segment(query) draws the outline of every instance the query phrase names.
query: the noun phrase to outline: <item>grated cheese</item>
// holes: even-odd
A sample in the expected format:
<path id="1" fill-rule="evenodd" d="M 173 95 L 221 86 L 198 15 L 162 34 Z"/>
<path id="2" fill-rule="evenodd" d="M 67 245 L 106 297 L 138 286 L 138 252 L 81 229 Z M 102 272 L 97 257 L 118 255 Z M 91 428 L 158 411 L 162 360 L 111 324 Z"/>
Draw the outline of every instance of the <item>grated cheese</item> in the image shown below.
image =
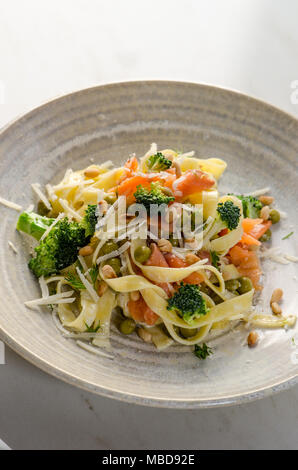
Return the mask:
<path id="1" fill-rule="evenodd" d="M 190 157 L 193 157 L 195 155 L 195 151 L 190 151 L 185 153 L 179 154 L 178 155 L 179 160 L 180 158 L 182 159 Z"/>
<path id="2" fill-rule="evenodd" d="M 47 283 L 45 281 L 44 276 L 40 276 L 38 280 L 39 282 L 42 294 L 42 298 L 45 298 L 49 296 L 49 291 Z"/>
<path id="3" fill-rule="evenodd" d="M 91 297 L 94 301 L 94 302 L 98 302 L 99 301 L 99 297 L 93 287 L 83 274 L 77 266 L 76 269 L 76 270 L 80 279 L 86 288 Z"/>
<path id="4" fill-rule="evenodd" d="M 52 207 L 48 199 L 43 193 L 40 188 L 40 184 L 38 183 L 32 183 L 31 186 L 33 190 L 38 196 L 43 203 L 44 203 L 46 207 L 50 210 L 52 209 Z"/>
<path id="5" fill-rule="evenodd" d="M 291 262 L 298 262 L 298 257 L 291 255 L 285 254 L 284 257 Z"/>
<path id="6" fill-rule="evenodd" d="M 104 163 L 99 165 L 100 169 L 107 169 L 114 166 L 113 162 L 110 160 L 109 160 L 105 162 Z"/>
<path id="7" fill-rule="evenodd" d="M 97 192 L 97 201 L 98 203 L 102 201 L 103 200 L 105 195 L 105 191 L 101 189 L 98 189 Z"/>
<path id="8" fill-rule="evenodd" d="M 152 155 L 155 155 L 157 152 L 157 145 L 156 143 L 152 143 L 149 150 L 148 150 L 144 156 L 144 158 L 148 157 Z"/>
<path id="9" fill-rule="evenodd" d="M 105 235 L 103 235 L 101 241 L 99 242 L 93 255 L 92 261 L 93 265 L 95 263 L 99 252 L 102 247 L 106 242 L 107 238 Z"/>
<path id="10" fill-rule="evenodd" d="M 53 228 L 58 222 L 58 221 L 62 219 L 65 215 L 64 213 L 60 213 L 56 219 L 54 221 L 46 230 L 40 239 L 40 241 L 41 241 L 46 238 L 49 233 L 50 233 Z"/>
<path id="11" fill-rule="evenodd" d="M 113 359 L 113 356 L 98 349 L 79 340 L 75 342 L 82 348 L 97 355 L 111 359 Z"/>
<path id="12" fill-rule="evenodd" d="M 17 211 L 21 211 L 23 207 L 13 202 L 7 200 L 1 197 L 0 198 L 0 203 L 5 206 L 9 208 L 13 209 Z"/>
<path id="13" fill-rule="evenodd" d="M 75 188 L 85 188 L 83 187 L 88 186 L 92 187 L 92 183 L 94 183 L 94 180 L 92 179 L 87 179 L 89 180 L 81 181 L 76 180 L 73 182 L 71 182 L 67 184 L 63 184 L 61 183 L 55 186 L 56 190 L 58 189 L 69 190 Z"/>
<path id="14" fill-rule="evenodd" d="M 9 246 L 16 255 L 18 252 L 18 251 L 14 244 L 10 241 L 8 241 L 8 244 Z"/>
<path id="15" fill-rule="evenodd" d="M 245 195 L 243 196 L 251 196 L 255 197 L 266 194 L 266 193 L 270 192 L 270 187 L 266 187 L 261 189 L 251 192 L 243 194 Z"/>
<path id="16" fill-rule="evenodd" d="M 65 280 L 64 276 L 59 276 L 59 275 L 57 276 L 53 276 L 46 279 L 45 278 L 45 283 L 47 284 L 53 282 L 63 281 Z"/>
<path id="17" fill-rule="evenodd" d="M 85 277 L 86 275 L 87 277 L 91 282 L 92 280 L 89 272 L 90 270 L 87 265 L 85 261 L 84 257 L 83 257 L 80 255 L 78 255 L 78 259 L 83 269 Z"/>
<path id="18" fill-rule="evenodd" d="M 55 194 L 53 189 L 52 185 L 48 184 L 47 183 L 45 187 L 49 197 L 52 201 L 54 201 L 58 199 L 57 195 Z"/>
<path id="19" fill-rule="evenodd" d="M 276 262 L 280 264 L 284 264 L 285 265 L 290 263 L 291 262 L 298 262 L 298 257 L 292 255 L 281 253 L 281 251 L 280 247 L 275 247 L 267 249 L 263 248 L 263 250 L 259 253 L 260 258 L 267 259 Z"/>
<path id="20" fill-rule="evenodd" d="M 63 176 L 63 180 L 67 179 L 72 175 L 73 171 L 71 168 L 68 168 L 65 173 L 64 178 Z"/>
<path id="21" fill-rule="evenodd" d="M 75 211 L 71 208 L 66 200 L 60 198 L 59 201 L 60 204 L 68 215 L 69 215 L 73 218 L 77 219 L 80 222 L 82 220 L 82 216 L 81 216 Z"/>
<path id="22" fill-rule="evenodd" d="M 69 291 L 58 294 L 56 294 L 29 301 L 24 302 L 24 303 L 28 308 L 32 308 L 33 309 L 38 306 L 41 305 L 57 304 L 64 303 L 71 303 L 76 300 L 75 299 L 70 297 L 73 293 L 75 291 L 71 290 L 73 291 Z"/>
<path id="23" fill-rule="evenodd" d="M 281 219 L 286 219 L 288 218 L 288 214 L 286 212 L 279 209 L 277 209 L 280 215 Z"/>
<path id="24" fill-rule="evenodd" d="M 107 260 L 111 258 L 119 256 L 120 254 L 124 252 L 129 248 L 130 244 L 130 242 L 128 241 L 122 245 L 118 250 L 115 250 L 107 254 L 102 256 L 97 259 L 97 264 L 98 264 L 103 261 Z"/>

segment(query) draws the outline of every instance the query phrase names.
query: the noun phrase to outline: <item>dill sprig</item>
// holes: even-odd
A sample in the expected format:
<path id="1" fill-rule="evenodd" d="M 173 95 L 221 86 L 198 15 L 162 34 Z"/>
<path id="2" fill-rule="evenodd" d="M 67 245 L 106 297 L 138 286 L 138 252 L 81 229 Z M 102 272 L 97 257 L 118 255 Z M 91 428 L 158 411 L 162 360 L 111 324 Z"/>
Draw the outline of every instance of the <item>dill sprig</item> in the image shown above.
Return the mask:
<path id="1" fill-rule="evenodd" d="M 89 333 L 96 333 L 100 328 L 100 322 L 96 328 L 93 328 L 91 325 L 90 328 L 86 322 L 84 322 L 86 327 L 86 330 L 85 331 Z"/>
<path id="2" fill-rule="evenodd" d="M 204 342 L 202 346 L 196 345 L 195 346 L 194 352 L 195 356 L 201 360 L 203 360 L 205 359 L 212 354 L 213 354 L 212 348 L 208 347 L 206 343 L 205 344 Z"/>
<path id="3" fill-rule="evenodd" d="M 80 279 L 75 275 L 71 273 L 69 273 L 65 278 L 65 279 L 71 286 L 72 287 L 77 290 L 82 290 L 86 289 L 86 288 Z"/>
<path id="4" fill-rule="evenodd" d="M 289 238 L 295 233 L 293 231 L 291 232 L 282 238 L 282 240 L 284 240 Z"/>
<path id="5" fill-rule="evenodd" d="M 89 272 L 93 285 L 95 285 L 98 275 L 99 270 L 98 265 L 94 265 L 90 268 Z"/>

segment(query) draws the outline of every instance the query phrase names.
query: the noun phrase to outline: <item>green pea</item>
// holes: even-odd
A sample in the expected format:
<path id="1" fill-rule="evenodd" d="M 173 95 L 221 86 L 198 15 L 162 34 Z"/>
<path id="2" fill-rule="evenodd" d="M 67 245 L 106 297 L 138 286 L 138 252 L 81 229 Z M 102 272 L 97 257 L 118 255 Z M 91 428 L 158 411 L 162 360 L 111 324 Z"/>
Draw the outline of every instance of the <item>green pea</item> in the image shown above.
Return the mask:
<path id="1" fill-rule="evenodd" d="M 105 261 L 105 264 L 107 264 L 111 266 L 114 270 L 117 276 L 119 276 L 121 273 L 120 269 L 121 267 L 121 263 L 119 258 L 110 258 L 110 259 Z"/>
<path id="2" fill-rule="evenodd" d="M 126 319 L 122 321 L 119 327 L 120 332 L 125 335 L 128 335 L 134 332 L 136 325 L 135 321 L 130 318 L 126 318 Z"/>
<path id="3" fill-rule="evenodd" d="M 47 216 L 49 214 L 49 210 L 46 206 L 43 201 L 40 200 L 38 203 L 37 208 L 37 213 L 42 216 Z"/>
<path id="4" fill-rule="evenodd" d="M 241 295 L 242 294 L 249 292 L 252 288 L 253 290 L 253 285 L 251 280 L 247 277 L 243 277 L 239 278 L 240 284 L 240 288 L 239 286 L 238 291 Z"/>
<path id="5" fill-rule="evenodd" d="M 198 329 L 196 328 L 182 328 L 181 326 L 180 331 L 180 332 L 184 338 L 188 338 L 192 337 L 197 333 Z"/>
<path id="6" fill-rule="evenodd" d="M 149 247 L 145 246 L 140 246 L 135 250 L 134 255 L 136 261 L 143 264 L 145 262 L 150 258 L 151 254 L 151 250 Z"/>
<path id="7" fill-rule="evenodd" d="M 110 253 L 114 251 L 118 250 L 118 244 L 112 241 L 107 241 L 102 247 L 99 252 L 99 255 L 102 256 Z"/>
<path id="8" fill-rule="evenodd" d="M 225 285 L 226 289 L 232 292 L 237 290 L 240 286 L 241 285 L 238 279 L 233 279 L 225 282 Z"/>
<path id="9" fill-rule="evenodd" d="M 117 197 L 115 193 L 110 193 L 112 194 L 108 194 L 105 198 L 105 200 L 108 204 L 112 204 L 111 205 L 115 203 L 117 199 Z"/>
<path id="10" fill-rule="evenodd" d="M 266 242 L 270 240 L 271 238 L 272 233 L 270 229 L 268 229 L 260 238 L 259 240 L 262 242 Z"/>
<path id="11" fill-rule="evenodd" d="M 172 246 L 177 247 L 179 247 L 179 240 L 174 238 L 173 237 L 173 232 L 171 235 L 170 233 L 169 240 L 172 245 Z"/>
<path id="12" fill-rule="evenodd" d="M 273 209 L 271 211 L 270 209 L 269 215 L 270 219 L 272 222 L 272 224 L 275 224 L 279 222 L 280 220 L 280 214 L 277 210 Z"/>

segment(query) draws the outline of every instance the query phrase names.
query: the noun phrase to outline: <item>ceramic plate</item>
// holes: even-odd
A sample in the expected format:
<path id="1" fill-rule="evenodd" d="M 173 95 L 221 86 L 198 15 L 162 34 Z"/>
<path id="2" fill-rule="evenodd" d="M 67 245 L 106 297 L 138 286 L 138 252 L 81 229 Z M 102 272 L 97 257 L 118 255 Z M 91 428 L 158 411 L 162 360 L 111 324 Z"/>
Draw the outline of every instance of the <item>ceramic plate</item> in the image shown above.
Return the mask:
<path id="1" fill-rule="evenodd" d="M 55 100 L 34 110 L 4 129 L 0 135 L 0 195 L 21 205 L 25 208 L 34 200 L 30 184 L 34 182 L 58 182 L 68 166 L 75 170 L 90 164 L 90 158 L 100 163 L 110 159 L 119 165 L 132 152 L 142 156 L 152 142 L 157 142 L 160 148 L 173 148 L 185 151 L 195 150 L 198 157 L 220 157 L 227 161 L 228 168 L 220 186 L 220 190 L 245 192 L 269 186 L 281 209 L 289 215 L 274 232 L 274 244 L 287 253 L 297 255 L 297 239 L 294 235 L 285 241 L 280 239 L 297 226 L 297 186 L 298 122 L 294 118 L 271 106 L 238 93 L 209 86 L 174 82 L 130 82 L 97 87 L 77 92 Z M 114 360 L 103 358 L 79 348 L 73 340 L 63 338 L 54 326 L 50 313 L 29 310 L 24 307 L 24 301 L 40 296 L 38 284 L 27 268 L 28 252 L 21 235 L 15 231 L 17 212 L 1 206 L 0 245 L 0 323 L 1 339 L 22 356 L 45 371 L 69 383 L 99 394 L 131 402 L 153 406 L 184 408 L 210 407 L 238 403 L 258 398 L 288 387 L 296 382 L 298 367 L 298 334 L 296 329 L 263 331 L 258 346 L 250 350 L 244 343 L 249 330 L 241 327 L 217 339 L 212 344 L 215 353 L 205 361 L 200 361 L 178 344 L 165 352 L 158 352 L 150 345 L 144 343 L 135 336 L 123 337 L 113 330 L 112 339 Z M 267 261 L 264 265 L 265 275 L 261 306 L 268 309 L 270 295 L 274 287 L 283 287 L 285 294 L 283 309 L 285 314 L 297 314 L 297 264 L 278 265 Z M 8 248 L 8 239 L 19 249 L 17 254 Z"/>

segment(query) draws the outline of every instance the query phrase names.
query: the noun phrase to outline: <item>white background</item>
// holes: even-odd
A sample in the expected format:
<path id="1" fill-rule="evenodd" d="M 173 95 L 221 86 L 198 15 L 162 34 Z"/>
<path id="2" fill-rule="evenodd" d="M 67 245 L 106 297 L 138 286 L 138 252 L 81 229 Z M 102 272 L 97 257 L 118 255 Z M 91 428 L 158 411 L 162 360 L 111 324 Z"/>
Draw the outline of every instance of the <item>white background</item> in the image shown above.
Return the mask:
<path id="1" fill-rule="evenodd" d="M 25 0 L 0 0 L 0 126 L 52 97 L 82 88 L 109 82 L 140 79 L 169 79 L 209 83 L 237 89 L 267 101 L 297 116 L 298 106 L 290 103 L 291 83 L 298 78 L 298 4 L 296 0 L 179 0 L 87 0 Z M 297 448 L 298 389 L 293 389 L 276 396 L 238 407 L 193 411 L 176 411 L 145 408 L 104 399 L 71 387 L 43 373 L 6 348 L 6 365 L 0 365 L 0 437 L 12 448 L 126 449 L 175 448 L 193 449 L 232 448 Z"/>

